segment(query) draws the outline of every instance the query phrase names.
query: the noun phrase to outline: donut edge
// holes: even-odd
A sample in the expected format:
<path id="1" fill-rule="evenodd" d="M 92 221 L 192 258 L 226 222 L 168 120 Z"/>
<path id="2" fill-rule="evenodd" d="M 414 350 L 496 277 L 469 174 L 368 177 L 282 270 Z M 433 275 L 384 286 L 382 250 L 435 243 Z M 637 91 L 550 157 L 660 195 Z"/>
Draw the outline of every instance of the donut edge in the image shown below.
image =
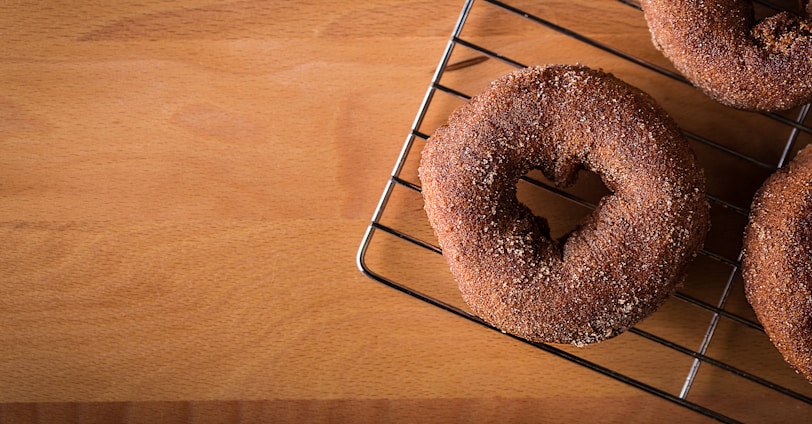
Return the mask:
<path id="1" fill-rule="evenodd" d="M 812 207 L 812 144 L 800 151 L 789 164 L 773 173 L 763 184 L 755 194 L 743 240 L 742 274 L 745 296 L 770 340 L 786 362 L 812 384 L 812 266 L 808 261 L 799 263 L 792 255 L 804 250 L 812 255 L 812 240 L 809 229 L 802 235 L 794 224 L 812 227 L 812 215 L 808 215 Z M 793 299 L 792 295 L 800 292 L 801 300 Z M 792 316 L 798 316 L 798 320 L 789 321 Z M 786 210 L 797 206 L 800 210 Z M 802 199 L 789 199 L 794 195 Z"/>

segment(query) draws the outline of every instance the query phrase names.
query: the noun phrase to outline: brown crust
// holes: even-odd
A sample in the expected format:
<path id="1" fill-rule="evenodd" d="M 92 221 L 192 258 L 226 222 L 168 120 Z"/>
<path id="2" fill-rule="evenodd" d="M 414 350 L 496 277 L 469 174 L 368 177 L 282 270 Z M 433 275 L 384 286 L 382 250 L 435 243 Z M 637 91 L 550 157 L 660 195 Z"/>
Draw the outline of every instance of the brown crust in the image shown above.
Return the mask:
<path id="1" fill-rule="evenodd" d="M 746 296 L 768 336 L 788 363 L 812 382 L 812 147 L 808 147 L 800 152 L 788 166 L 777 171 L 767 180 L 754 197 L 749 221 L 744 238 L 744 253 L 742 265 Z"/>
<path id="2" fill-rule="evenodd" d="M 655 46 L 696 86 L 712 98 L 725 105 L 746 110 L 774 111 L 785 110 L 812 100 L 812 19 L 783 12 L 755 22 L 752 0 L 642 0 L 641 4 Z"/>
<path id="3" fill-rule="evenodd" d="M 651 97 L 608 74 L 578 66 L 549 66 L 524 69 L 506 75 L 452 114 L 448 123 L 433 134 L 424 148 L 419 172 L 427 215 L 463 297 L 475 313 L 498 328 L 533 341 L 585 344 L 615 336 L 656 310 L 674 291 L 683 278 L 687 262 L 698 252 L 709 226 L 703 175 L 681 131 Z M 613 193 L 602 199 L 599 206 L 566 240 L 551 240 L 545 219 L 537 217 L 515 197 L 519 177 L 536 168 L 560 185 L 571 183 L 582 166 L 598 174 Z"/>

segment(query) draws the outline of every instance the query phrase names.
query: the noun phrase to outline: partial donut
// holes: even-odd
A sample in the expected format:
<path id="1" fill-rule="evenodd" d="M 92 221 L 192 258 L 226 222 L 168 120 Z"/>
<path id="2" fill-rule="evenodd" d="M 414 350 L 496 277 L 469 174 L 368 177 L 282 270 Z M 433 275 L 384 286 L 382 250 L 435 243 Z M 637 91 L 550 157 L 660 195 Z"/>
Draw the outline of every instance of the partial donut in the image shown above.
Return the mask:
<path id="1" fill-rule="evenodd" d="M 709 226 L 703 174 L 680 130 L 652 98 L 611 75 L 579 66 L 551 66 L 521 69 L 494 81 L 486 90 L 452 113 L 446 125 L 437 129 L 423 149 L 419 172 L 426 212 L 463 298 L 477 316 L 502 330 L 532 341 L 583 345 L 616 336 L 656 310 L 675 290 L 685 274 L 686 264 L 699 251 Z M 546 220 L 536 216 L 516 198 L 518 179 L 533 169 L 539 169 L 550 179 L 562 186 L 573 182 L 582 167 L 598 174 L 612 193 L 601 200 L 598 206 L 575 230 L 561 240 L 552 240 Z"/>
<path id="2" fill-rule="evenodd" d="M 742 265 L 746 296 L 768 336 L 787 362 L 812 382 L 812 147 L 805 147 L 789 165 L 775 172 L 764 184 L 755 195 L 744 237 L 744 253 Z"/>
<path id="3" fill-rule="evenodd" d="M 642 0 L 641 4 L 654 44 L 686 78 L 710 97 L 725 105 L 745 110 L 774 111 L 784 110 L 812 101 L 812 21 L 808 15 L 811 6 L 807 6 L 807 16 L 801 16 L 784 11 L 756 23 L 752 0 Z"/>

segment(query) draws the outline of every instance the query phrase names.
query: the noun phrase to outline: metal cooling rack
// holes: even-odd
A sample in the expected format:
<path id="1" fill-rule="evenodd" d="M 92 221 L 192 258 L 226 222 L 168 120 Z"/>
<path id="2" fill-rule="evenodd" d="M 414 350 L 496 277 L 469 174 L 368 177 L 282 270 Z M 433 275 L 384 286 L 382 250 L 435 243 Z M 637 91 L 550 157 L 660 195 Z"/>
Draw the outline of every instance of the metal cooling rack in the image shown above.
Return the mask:
<path id="1" fill-rule="evenodd" d="M 704 250 L 690 270 L 684 287 L 666 305 L 671 312 L 660 311 L 617 338 L 580 349 L 567 346 L 532 343 L 510 335 L 505 335 L 681 406 L 723 422 L 764 421 L 791 421 L 812 415 L 812 385 L 790 370 L 769 342 L 744 299 L 739 266 L 741 255 L 741 233 L 747 218 L 750 198 L 766 177 L 791 159 L 796 151 L 812 141 L 812 129 L 806 119 L 810 104 L 785 113 L 749 113 L 727 109 L 703 97 L 652 48 L 639 5 L 627 0 L 596 1 L 593 11 L 605 18 L 638 23 L 628 30 L 645 39 L 637 44 L 618 41 L 584 19 L 559 17 L 551 6 L 484 0 L 466 1 L 357 253 L 357 263 L 363 273 L 375 280 L 466 319 L 499 331 L 469 312 L 460 299 L 450 275 L 431 275 L 431 269 L 442 269 L 441 252 L 424 216 L 416 169 L 423 143 L 450 112 L 496 77 L 516 68 L 545 63 L 580 63 L 609 71 L 654 96 L 683 127 L 706 171 L 712 214 L 712 229 Z M 545 202 L 565 205 L 577 218 L 593 207 L 602 194 L 589 188 L 600 183 L 587 179 L 568 189 L 559 189 L 542 177 L 527 175 L 520 184 L 533 193 Z M 668 378 L 657 378 L 648 368 L 641 371 L 623 359 L 611 359 L 635 351 L 655 350 L 677 363 Z M 541 48 L 525 47 L 499 28 L 524 26 Z M 594 50 L 594 57 L 567 57 L 566 43 Z M 759 347 L 745 357 L 737 356 L 736 342 Z M 625 339 L 616 347 L 607 348 L 607 354 L 593 354 L 593 350 L 619 339 Z M 763 13 L 773 13 L 781 7 L 767 1 L 758 3 Z M 425 266 L 429 273 L 419 279 L 404 277 Z M 693 322 L 670 332 L 662 329 L 687 321 Z M 674 89 L 657 89 L 677 85 L 680 96 L 673 96 Z M 537 212 L 553 222 L 543 209 Z M 742 395 L 741 403 L 728 400 Z M 728 347 L 714 351 L 715 344 Z M 528 49 L 537 53 L 525 58 Z M 556 43 L 565 47 L 548 48 Z"/>

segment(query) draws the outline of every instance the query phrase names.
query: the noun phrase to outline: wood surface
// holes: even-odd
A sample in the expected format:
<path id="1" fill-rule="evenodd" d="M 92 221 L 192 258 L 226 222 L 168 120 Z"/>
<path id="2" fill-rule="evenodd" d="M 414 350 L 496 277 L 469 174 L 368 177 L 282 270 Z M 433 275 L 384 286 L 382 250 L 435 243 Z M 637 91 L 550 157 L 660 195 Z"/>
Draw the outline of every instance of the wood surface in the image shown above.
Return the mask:
<path id="1" fill-rule="evenodd" d="M 206 0 L 134 2 L 0 2 L 0 384 L 0 423 L 455 422 L 704 422 L 692 412 L 453 315 L 372 281 L 356 269 L 355 253 L 461 8 L 462 1 L 267 2 Z M 622 42 L 631 29 L 645 36 L 645 22 L 598 13 L 603 6 L 617 11 L 617 2 L 555 1 L 543 5 L 563 20 L 602 21 L 595 30 L 607 40 Z M 519 28 L 488 32 L 489 22 L 473 20 L 472 29 L 521 51 L 526 34 Z M 597 355 L 611 362 L 617 352 L 626 352 L 650 370 L 660 367 L 657 357 L 635 353 L 620 341 Z M 415 268 L 410 276 L 436 275 L 441 268 Z M 369 258 L 383 267 L 399 265 L 386 256 Z M 697 393 L 729 401 L 709 387 Z M 697 325 L 706 325 L 709 316 L 700 314 Z M 651 59 L 667 65 L 652 49 Z M 584 59 L 596 54 L 584 47 Z"/>

